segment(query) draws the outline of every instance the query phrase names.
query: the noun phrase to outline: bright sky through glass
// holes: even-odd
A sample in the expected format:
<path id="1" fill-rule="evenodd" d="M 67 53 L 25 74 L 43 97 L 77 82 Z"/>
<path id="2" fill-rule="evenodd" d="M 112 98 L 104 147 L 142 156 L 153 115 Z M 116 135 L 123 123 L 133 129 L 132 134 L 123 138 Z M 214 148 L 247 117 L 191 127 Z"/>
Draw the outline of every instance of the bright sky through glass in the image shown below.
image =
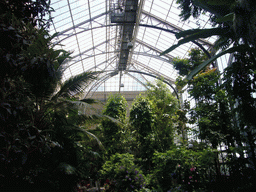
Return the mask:
<path id="1" fill-rule="evenodd" d="M 145 90 L 145 84 L 150 81 L 154 81 L 155 77 L 163 77 L 171 84 L 175 81 L 177 74 L 172 65 L 172 58 L 177 57 L 183 58 L 187 57 L 188 51 L 193 47 L 197 47 L 192 43 L 188 43 L 179 47 L 167 55 L 159 57 L 159 54 L 177 42 L 174 34 L 163 30 L 178 32 L 182 30 L 196 28 L 210 28 L 208 16 L 201 16 L 199 22 L 191 21 L 182 22 L 179 17 L 180 12 L 175 0 L 139 0 L 137 13 L 137 17 L 139 23 L 135 24 L 133 38 L 133 48 L 128 61 L 126 70 L 118 73 L 113 73 L 116 69 L 119 59 L 118 54 L 117 40 L 120 32 L 120 26 L 110 22 L 110 7 L 118 1 L 112 0 L 52 0 L 51 6 L 56 10 L 52 14 L 53 20 L 53 24 L 50 29 L 51 34 L 59 31 L 59 36 L 55 39 L 60 45 L 59 47 L 71 52 L 73 57 L 67 64 L 68 68 L 65 71 L 63 80 L 86 71 L 105 71 L 98 76 L 98 81 L 91 84 L 84 91 L 141 91 Z M 210 38 L 199 41 L 207 50 L 217 38 Z M 122 83 L 125 87 L 119 87 Z"/>

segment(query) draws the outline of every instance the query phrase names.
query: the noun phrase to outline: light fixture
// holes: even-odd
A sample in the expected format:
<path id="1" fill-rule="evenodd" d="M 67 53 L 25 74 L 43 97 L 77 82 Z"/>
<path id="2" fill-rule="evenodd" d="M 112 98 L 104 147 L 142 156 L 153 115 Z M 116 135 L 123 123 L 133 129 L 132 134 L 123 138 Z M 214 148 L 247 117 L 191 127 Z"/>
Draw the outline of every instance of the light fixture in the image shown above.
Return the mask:
<path id="1" fill-rule="evenodd" d="M 127 48 L 129 49 L 133 48 L 133 44 L 130 40 L 127 44 Z"/>

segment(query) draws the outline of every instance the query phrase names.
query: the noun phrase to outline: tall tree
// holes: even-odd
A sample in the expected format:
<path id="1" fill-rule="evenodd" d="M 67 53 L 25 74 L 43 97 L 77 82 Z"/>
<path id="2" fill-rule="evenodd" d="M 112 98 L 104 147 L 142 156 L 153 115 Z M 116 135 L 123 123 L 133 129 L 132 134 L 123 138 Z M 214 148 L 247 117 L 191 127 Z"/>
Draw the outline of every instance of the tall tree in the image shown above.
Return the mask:
<path id="1" fill-rule="evenodd" d="M 153 125 L 153 133 L 155 134 L 157 141 L 157 146 L 156 150 L 160 152 L 161 151 L 162 152 L 168 150 L 172 144 L 173 144 L 176 130 L 175 124 L 177 112 L 178 110 L 178 101 L 168 88 L 166 84 L 164 84 L 161 80 L 157 80 L 155 85 L 151 84 L 149 84 L 149 90 L 146 91 L 146 97 L 151 101 L 153 109 L 154 124 Z"/>
<path id="2" fill-rule="evenodd" d="M 156 138 L 154 133 L 153 132 L 154 113 L 153 108 L 153 104 L 146 96 L 140 95 L 138 96 L 137 96 L 132 105 L 132 107 L 130 111 L 130 123 L 132 127 L 136 134 L 137 144 L 137 150 L 135 151 L 135 155 L 136 157 L 141 159 L 143 170 L 147 172 L 150 171 L 152 164 L 152 160 L 153 154 L 156 148 Z"/>
<path id="3" fill-rule="evenodd" d="M 114 94 L 116 95 L 110 95 L 106 103 L 105 109 L 103 110 L 103 114 L 113 118 L 118 121 L 115 122 L 109 119 L 104 119 L 102 122 L 103 133 L 104 139 L 104 144 L 107 149 L 109 153 L 109 155 L 114 154 L 118 152 L 122 152 L 121 139 L 121 137 L 123 126 L 126 120 L 127 101 L 126 100 L 123 95 L 118 94 Z"/>

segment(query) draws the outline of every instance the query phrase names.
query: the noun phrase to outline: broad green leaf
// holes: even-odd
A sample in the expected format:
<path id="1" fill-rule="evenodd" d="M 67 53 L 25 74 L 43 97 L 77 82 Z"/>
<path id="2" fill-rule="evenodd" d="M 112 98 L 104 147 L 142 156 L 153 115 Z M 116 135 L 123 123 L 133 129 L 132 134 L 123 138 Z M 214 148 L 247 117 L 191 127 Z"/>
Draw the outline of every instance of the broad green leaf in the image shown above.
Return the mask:
<path id="1" fill-rule="evenodd" d="M 228 14 L 223 17 L 217 19 L 216 21 L 219 22 L 226 22 L 231 21 L 232 22 L 234 17 L 234 13 L 230 13 Z"/>
<path id="2" fill-rule="evenodd" d="M 97 103 L 98 102 L 94 99 L 81 99 L 83 100 L 79 100 L 86 103 L 91 104 Z"/>
<path id="3" fill-rule="evenodd" d="M 186 36 L 194 34 L 201 31 L 203 29 L 192 29 L 183 31 L 180 32 L 175 34 L 176 38 L 179 39 L 182 37 L 186 37 Z"/>
<path id="4" fill-rule="evenodd" d="M 207 38 L 214 35 L 223 35 L 228 32 L 227 31 L 225 28 L 213 28 L 209 29 L 193 30 L 186 31 L 189 32 L 186 34 L 192 34 L 183 39 L 178 41 L 178 44 L 172 46 L 168 49 L 161 53 L 160 56 L 168 53 L 175 49 L 179 46 L 183 44 L 188 43 L 188 42 L 196 40 L 200 38 Z M 187 33 L 183 32 L 183 35 Z"/>
<path id="5" fill-rule="evenodd" d="M 238 51 L 244 51 L 250 49 L 247 45 L 238 45 L 240 46 L 236 46 L 221 52 L 218 54 L 214 56 L 208 60 L 204 62 L 192 71 L 186 78 L 189 80 L 190 80 L 205 67 L 209 64 L 216 60 L 218 58 L 228 53 L 232 53 Z"/>
<path id="6" fill-rule="evenodd" d="M 218 6 L 214 5 L 210 5 L 207 0 L 193 0 L 193 4 L 203 9 L 204 9 L 205 12 L 209 12 L 213 14 L 218 17 L 223 16 L 222 13 L 223 15 L 223 10 L 228 6 L 226 5 L 221 5 L 223 6 L 217 5 Z"/>
<path id="7" fill-rule="evenodd" d="M 59 32 L 54 33 L 51 37 L 50 35 L 49 40 L 51 40 L 58 36 L 59 34 Z"/>
<path id="8" fill-rule="evenodd" d="M 179 44 L 175 44 L 177 45 L 174 45 L 169 48 L 160 54 L 160 56 L 164 55 L 172 51 L 181 45 Z"/>

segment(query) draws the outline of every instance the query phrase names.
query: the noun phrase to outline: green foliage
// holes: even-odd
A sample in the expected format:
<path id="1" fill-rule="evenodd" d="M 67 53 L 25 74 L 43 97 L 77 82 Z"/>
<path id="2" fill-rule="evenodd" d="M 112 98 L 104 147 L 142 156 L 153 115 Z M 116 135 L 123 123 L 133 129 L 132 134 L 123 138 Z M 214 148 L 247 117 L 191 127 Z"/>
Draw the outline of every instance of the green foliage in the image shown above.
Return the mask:
<path id="1" fill-rule="evenodd" d="M 190 64 L 188 59 L 184 59 L 174 58 L 173 60 L 174 68 L 179 71 L 179 74 L 183 76 L 188 74 L 188 73 L 191 69 L 192 66 Z"/>
<path id="2" fill-rule="evenodd" d="M 86 106 L 73 99 L 67 98 L 75 94 L 76 89 L 72 89 L 72 94 L 54 96 L 58 93 L 58 87 L 64 67 L 64 61 L 70 54 L 63 50 L 55 50 L 51 41 L 56 35 L 50 36 L 47 30 L 47 21 L 42 18 L 50 12 L 49 1 L 40 0 L 34 1 L 23 1 L 5 1 L 1 2 L 0 27 L 1 41 L 0 54 L 2 69 L 0 73 L 1 82 L 0 85 L 0 98 L 1 102 L 0 107 L 0 157 L 1 170 L 0 177 L 0 186 L 2 190 L 17 191 L 23 190 L 28 191 L 71 191 L 79 177 L 84 173 L 79 172 L 82 164 L 87 160 L 83 158 L 83 154 L 87 152 L 88 148 L 78 145 L 78 142 L 83 139 L 88 139 L 87 135 L 88 133 L 79 127 L 88 117 L 78 108 Z M 87 80 L 93 77 L 87 76 Z"/>
<path id="3" fill-rule="evenodd" d="M 188 78 L 189 77 L 191 76 L 191 71 L 192 71 L 199 66 L 206 60 L 207 60 L 207 57 L 205 53 L 199 49 L 194 49 L 194 48 L 189 51 L 189 58 L 185 59 L 183 59 L 175 58 L 173 61 L 174 66 L 176 70 L 178 70 L 179 75 L 181 75 L 182 76 L 177 78 L 175 83 L 177 87 L 177 89 L 181 91 L 184 86 L 188 83 L 188 80 L 192 80 Z M 187 77 L 187 79 L 182 79 L 183 76 L 187 76 Z M 206 67 L 205 66 L 202 68 L 199 69 L 202 70 Z"/>
<path id="4" fill-rule="evenodd" d="M 179 40 L 177 44 L 172 46 L 160 54 L 162 55 L 170 52 L 179 46 L 188 42 L 193 41 L 200 38 L 205 38 L 210 37 L 216 35 L 219 37 L 214 46 L 214 48 L 217 50 L 221 48 L 225 51 L 223 51 L 203 63 L 191 72 L 191 73 L 188 77 L 189 80 L 201 70 L 206 66 L 221 56 L 228 53 L 243 52 L 245 48 L 250 51 L 255 51 L 254 47 L 256 40 L 255 31 L 256 33 L 255 21 L 256 23 L 256 16 L 254 11 L 255 7 L 255 3 L 251 0 L 234 1 L 236 0 L 225 1 L 225 3 L 218 1 L 194 0 L 176 0 L 182 10 L 180 15 L 183 20 L 187 20 L 191 16 L 197 18 L 198 16 L 207 12 L 210 14 L 212 25 L 218 26 L 213 28 L 207 29 L 194 29 L 183 31 L 177 34 L 176 35 L 177 39 L 183 37 L 183 39 Z"/>
<path id="5" fill-rule="evenodd" d="M 186 125 L 188 123 L 194 123 L 193 118 L 188 119 L 186 115 L 187 115 L 190 109 L 190 103 L 185 100 L 183 104 L 183 107 L 179 109 L 175 112 L 176 117 L 175 118 L 175 122 L 177 125 L 177 126 L 176 130 L 178 135 L 181 135 L 181 142 L 185 142 L 187 140 L 186 135 L 186 134 L 189 129 Z"/>
<path id="6" fill-rule="evenodd" d="M 146 96 L 153 104 L 153 112 L 154 118 L 153 133 L 155 135 L 157 144 L 156 145 L 156 149 L 154 150 L 160 151 L 164 151 L 168 149 L 173 143 L 175 127 L 174 125 L 176 116 L 176 113 L 178 109 L 178 102 L 176 98 L 162 81 L 158 80 L 157 82 L 156 80 L 156 85 L 149 84 L 150 89 L 146 92 Z"/>
<path id="7" fill-rule="evenodd" d="M 199 128 L 199 135 L 201 139 L 205 139 L 209 140 L 214 148 L 216 148 L 218 144 L 222 141 L 226 140 L 227 134 L 234 134 L 231 125 L 231 114 L 228 105 L 228 101 L 227 96 L 225 92 L 219 84 L 218 81 L 221 76 L 216 73 L 216 69 L 211 69 L 213 70 L 208 70 L 197 75 L 191 82 L 191 86 L 189 90 L 190 95 L 196 100 L 197 104 L 195 108 L 191 110 L 192 117 L 197 119 L 198 124 Z M 228 143 L 232 141 L 229 140 Z"/>
<path id="8" fill-rule="evenodd" d="M 220 76 L 217 73 L 215 67 L 214 69 L 208 70 L 204 72 L 202 72 L 195 77 L 194 77 L 192 82 L 191 83 L 192 87 L 193 88 L 189 89 L 189 92 L 194 99 L 199 100 L 211 101 L 214 97 L 216 93 L 216 90 L 219 89 L 218 86 L 218 80 Z"/>
<path id="9" fill-rule="evenodd" d="M 255 71 L 254 54 L 249 52 L 239 53 L 235 54 L 235 58 L 233 64 L 226 69 L 225 69 L 223 81 L 223 85 L 228 94 L 230 103 L 234 105 L 232 110 L 234 118 L 237 122 L 234 126 L 239 134 L 235 134 L 235 139 L 239 142 L 244 141 L 250 146 L 251 156 L 254 167 L 256 166 L 255 151 L 255 134 L 256 122 L 253 114 L 255 113 L 256 109 L 256 100 L 254 95 L 256 87 L 255 80 Z M 242 133 L 246 133 L 245 135 Z"/>
<path id="10" fill-rule="evenodd" d="M 123 123 L 125 122 L 126 118 L 126 114 L 127 102 L 125 98 L 121 95 L 120 94 L 116 94 L 114 95 L 110 95 L 106 103 L 106 106 L 104 110 L 103 109 L 103 114 L 107 115 L 116 119 Z"/>
<path id="11" fill-rule="evenodd" d="M 126 114 L 127 102 L 125 98 L 119 94 L 115 94 L 117 95 L 110 95 L 106 103 L 106 106 L 104 110 L 103 109 L 103 114 L 111 117 L 116 119 L 119 123 L 113 121 L 109 119 L 105 119 L 102 121 L 102 125 L 104 140 L 104 144 L 109 152 L 113 154 L 117 152 L 121 152 L 122 151 L 121 140 L 121 134 L 123 129 L 123 125 L 126 119 Z"/>
<path id="12" fill-rule="evenodd" d="M 148 84 L 149 89 L 146 91 L 145 96 L 139 95 L 134 101 L 130 113 L 130 117 L 131 129 L 134 130 L 134 135 L 137 140 L 137 150 L 133 151 L 137 158 L 141 158 L 140 164 L 141 164 L 144 171 L 149 172 L 150 169 L 152 169 L 152 159 L 154 151 L 164 151 L 170 148 L 171 145 L 173 145 L 174 132 L 175 128 L 174 124 L 177 118 L 175 113 L 178 109 L 178 103 L 176 98 L 172 94 L 165 84 L 159 80 L 155 85 L 151 84 Z"/>
<path id="13" fill-rule="evenodd" d="M 208 65 L 214 61 L 218 58 L 225 54 L 229 53 L 233 53 L 237 51 L 240 52 L 240 51 L 243 52 L 245 50 L 250 51 L 248 52 L 255 51 L 255 49 L 253 48 L 251 48 L 247 45 L 237 45 L 239 46 L 234 46 L 228 49 L 223 51 L 212 57 L 208 60 L 207 60 L 202 63 L 192 71 L 191 72 L 186 78 L 189 80 L 191 80 L 193 76 L 194 76 L 198 73 Z"/>
<path id="14" fill-rule="evenodd" d="M 101 172 L 101 176 L 104 180 L 108 179 L 109 180 L 108 185 L 104 185 L 114 191 L 138 191 L 143 188 L 144 188 L 145 184 L 145 177 L 139 167 L 136 166 L 134 162 L 135 160 L 133 156 L 133 155 L 127 153 L 123 154 L 118 153 L 111 156 L 109 161 L 106 161 L 102 168 Z"/>
<path id="15" fill-rule="evenodd" d="M 37 25 L 41 28 L 42 27 L 48 27 L 51 20 L 50 15 L 50 14 L 53 10 L 50 6 L 50 1 L 48 0 L 37 0 L 33 1 L 29 0 L 21 0 L 19 1 L 5 1 L 1 2 L 0 11 L 1 15 L 3 16 L 3 20 L 0 20 L 4 23 L 8 23 L 14 17 L 25 23 L 29 23 L 33 24 L 33 27 Z"/>
<path id="16" fill-rule="evenodd" d="M 137 97 L 132 106 L 132 108 L 130 112 L 130 121 L 132 126 L 135 127 L 138 133 L 139 139 L 141 141 L 143 141 L 144 137 L 146 137 L 152 130 L 153 117 L 152 110 L 152 104 L 146 97 L 139 95 L 141 96 Z"/>
<path id="17" fill-rule="evenodd" d="M 187 85 L 188 81 L 187 82 L 185 78 L 184 80 L 181 76 L 178 76 L 176 79 L 175 83 L 177 91 L 180 93 L 184 93 L 183 92 L 182 90 L 185 85 Z"/>
<path id="18" fill-rule="evenodd" d="M 250 126 L 256 126 L 256 122 L 254 117 L 253 116 L 253 115 L 255 111 L 255 106 L 256 100 L 253 94 L 256 90 L 255 75 L 256 68 L 252 58 L 247 54 L 245 53 L 241 54 L 239 53 L 235 55 L 235 60 L 233 64 L 226 69 L 225 68 L 224 79 L 224 86 L 228 92 L 230 96 L 230 100 L 232 101 L 236 100 L 240 104 L 237 108 L 239 115 L 240 113 L 239 117 L 241 122 L 245 122 Z"/>
<path id="19" fill-rule="evenodd" d="M 202 187 L 202 182 L 208 179 L 206 173 L 210 166 L 214 163 L 215 155 L 212 150 L 208 149 L 199 150 L 195 150 L 187 149 L 183 147 L 178 148 L 174 148 L 163 153 L 158 152 L 154 153 L 154 159 L 153 161 L 155 166 L 152 173 L 151 182 L 154 186 L 158 186 L 162 191 L 168 191 L 169 189 L 177 187 L 178 190 L 180 184 L 183 190 L 190 190 L 191 188 L 198 189 Z"/>
<path id="20" fill-rule="evenodd" d="M 82 90 L 92 81 L 96 79 L 96 75 L 100 72 L 84 72 L 74 77 L 71 77 L 62 83 L 60 83 L 60 79 L 58 79 L 59 88 L 58 92 L 53 95 L 51 95 L 51 100 L 55 100 L 60 97 L 65 97 L 63 98 L 71 97 L 70 99 L 72 100 L 72 97 L 84 91 Z M 80 101 L 83 102 L 90 104 L 91 103 L 96 103 L 96 101 L 88 99 L 84 99 Z M 55 88 L 56 90 L 56 87 Z"/>
<path id="21" fill-rule="evenodd" d="M 137 144 L 136 157 L 141 158 L 142 160 L 143 170 L 149 170 L 151 165 L 151 158 L 155 149 L 156 142 L 155 141 L 155 134 L 151 131 L 153 131 L 153 120 L 154 122 L 152 104 L 150 100 L 147 97 L 140 95 L 138 96 L 137 96 L 132 105 L 132 107 L 130 111 L 130 124 L 131 122 L 132 129 L 135 133 Z"/>
<path id="22" fill-rule="evenodd" d="M 184 105 L 183 109 L 177 112 L 178 116 L 178 121 L 180 129 L 182 132 L 186 129 L 184 123 L 188 122 L 193 123 L 197 122 L 198 127 L 199 125 L 199 130 L 194 130 L 195 133 L 199 135 L 201 139 L 205 139 L 210 141 L 215 148 L 219 142 L 227 139 L 227 134 L 231 133 L 234 134 L 234 132 L 231 127 L 231 114 L 229 109 L 228 100 L 226 93 L 223 89 L 219 84 L 219 80 L 220 76 L 217 72 L 215 68 L 211 69 L 209 67 L 202 71 L 190 81 L 184 81 L 181 77 L 176 80 L 176 84 L 178 85 L 180 90 L 188 82 L 188 91 L 190 95 L 196 102 L 196 107 L 190 110 L 190 120 L 187 119 L 185 115 L 189 111 L 189 107 L 185 107 L 186 103 Z M 193 49 L 190 51 L 189 58 L 185 60 L 190 62 L 192 67 L 187 69 L 188 73 L 196 67 L 201 65 L 206 59 L 206 57 L 203 52 L 197 49 Z M 228 143 L 230 142 L 230 138 L 229 138 L 227 142 Z"/>

